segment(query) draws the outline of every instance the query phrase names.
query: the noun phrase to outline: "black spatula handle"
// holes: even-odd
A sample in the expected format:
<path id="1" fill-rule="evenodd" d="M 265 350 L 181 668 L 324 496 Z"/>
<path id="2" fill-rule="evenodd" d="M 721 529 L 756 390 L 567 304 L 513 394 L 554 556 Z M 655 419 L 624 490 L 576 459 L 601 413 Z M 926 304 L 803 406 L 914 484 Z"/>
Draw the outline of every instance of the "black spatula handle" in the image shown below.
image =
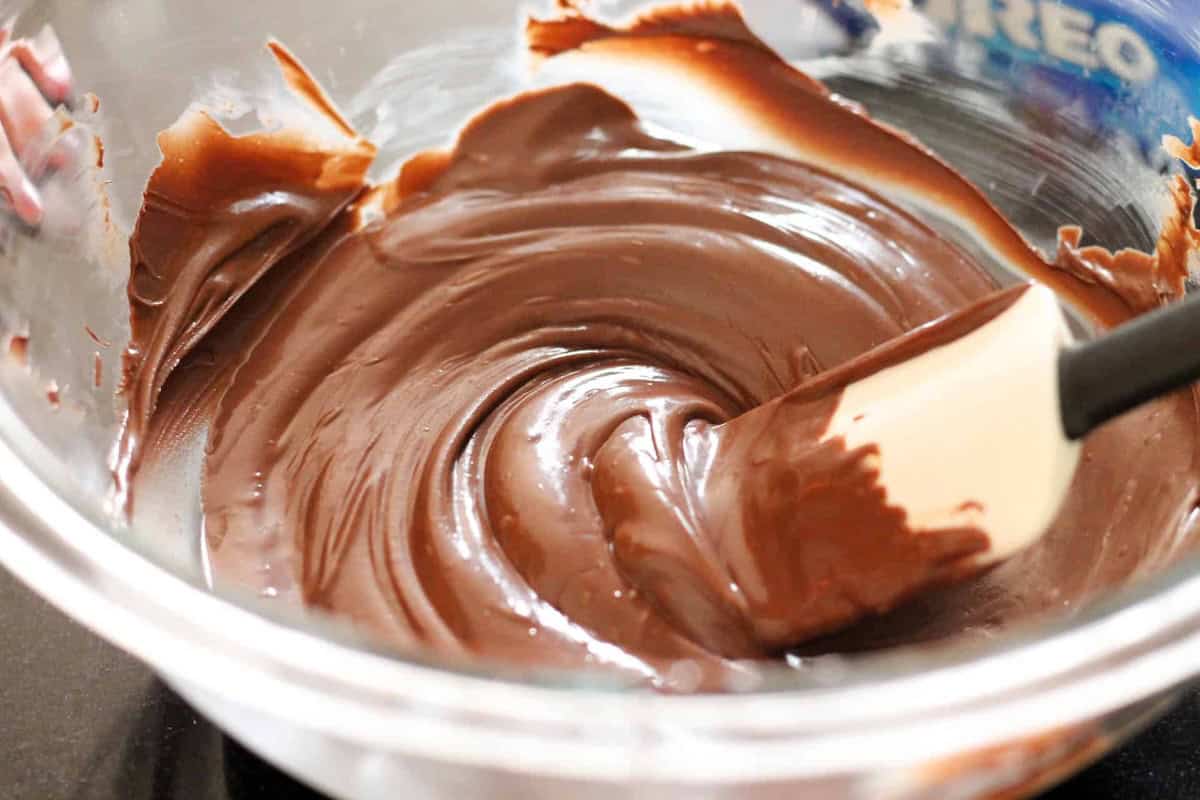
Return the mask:
<path id="1" fill-rule="evenodd" d="M 1058 359 L 1061 414 L 1065 432 L 1070 439 L 1078 439 L 1099 425 L 1150 400 L 1200 379 L 1200 296 L 1191 296 L 1180 302 L 1140 317 L 1095 340 L 1064 350 Z"/>

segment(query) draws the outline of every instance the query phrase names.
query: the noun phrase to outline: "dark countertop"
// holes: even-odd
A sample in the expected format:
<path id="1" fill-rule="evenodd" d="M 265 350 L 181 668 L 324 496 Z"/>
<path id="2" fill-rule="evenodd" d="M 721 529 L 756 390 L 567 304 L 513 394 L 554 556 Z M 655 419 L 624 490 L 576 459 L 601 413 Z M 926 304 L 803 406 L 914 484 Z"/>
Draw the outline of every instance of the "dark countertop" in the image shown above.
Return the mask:
<path id="1" fill-rule="evenodd" d="M 196 800 L 322 800 L 260 760 L 220 732 L 176 696 L 138 662 L 79 627 L 0 570 L 0 715 L 4 757 L 0 764 L 0 796 L 6 800 Z M 1165 719 L 1124 748 L 1043 799 L 1124 800 L 1149 796 L 1161 800 L 1193 800 L 1200 796 L 1200 695 L 1193 695 Z"/>

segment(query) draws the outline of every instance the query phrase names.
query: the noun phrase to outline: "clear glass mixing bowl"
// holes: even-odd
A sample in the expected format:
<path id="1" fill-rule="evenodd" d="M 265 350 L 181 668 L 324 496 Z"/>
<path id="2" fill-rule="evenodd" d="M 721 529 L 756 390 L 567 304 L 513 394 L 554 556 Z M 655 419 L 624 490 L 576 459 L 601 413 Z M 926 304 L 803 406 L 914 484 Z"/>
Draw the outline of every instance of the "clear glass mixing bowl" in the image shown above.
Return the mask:
<path id="1" fill-rule="evenodd" d="M 529 83 L 516 55 L 521 4 L 504 0 L 443 0 L 437 3 L 186 0 L 48 0 L 12 4 L 21 31 L 52 23 L 74 68 L 79 88 L 100 98 L 99 113 L 77 104 L 75 116 L 104 137 L 107 204 L 96 205 L 94 183 L 70 170 L 47 179 L 48 217 L 37 231 L 6 220 L 0 233 L 0 334 L 29 334 L 30 368 L 4 363 L 0 374 L 0 562 L 74 618 L 142 658 L 196 705 L 257 752 L 331 794 L 349 797 L 438 796 L 658 796 L 967 797 L 1029 792 L 1095 758 L 1162 708 L 1200 666 L 1200 574 L 1181 543 L 1145 555 L 1134 582 L 1067 616 L 1022 626 L 994 640 L 816 661 L 803 670 L 781 669 L 752 691 L 722 696 L 662 696 L 613 687 L 591 677 L 450 671 L 416 657 L 381 652 L 333 623 L 290 615 L 253 598 L 210 593 L 199 546 L 198 447 L 183 453 L 169 476 L 140 497 L 137 522 L 127 527 L 113 515 L 109 456 L 121 420 L 113 398 L 126 329 L 123 284 L 128 265 L 125 237 L 158 154 L 153 137 L 198 96 L 223 98 L 229 111 L 255 98 L 272 70 L 260 45 L 272 34 L 293 48 L 361 130 L 383 145 L 379 174 L 415 149 L 442 144 L 470 112 Z M 842 5 L 824 13 L 790 0 L 754 4 L 751 16 L 767 39 L 878 117 L 913 132 L 984 188 L 1034 243 L 1051 249 L 1059 221 L 1080 222 L 1101 245 L 1152 247 L 1167 160 L 1155 150 L 1154 131 L 1183 129 L 1190 103 L 1185 91 L 1159 79 L 1200 55 L 1200 23 L 1186 15 L 1167 40 L 1127 35 L 1167 21 L 1164 0 L 1146 0 L 1091 12 L 1049 1 L 988 4 L 931 0 L 926 5 L 938 28 L 875 36 L 867 18 Z M 632 4 L 600 2 L 599 11 L 618 14 Z M 46 402 L 51 381 L 62 398 L 58 408 Z M 1010 7 L 1034 9 L 1022 24 Z M 104 367 L 95 386 L 95 353 Z"/>

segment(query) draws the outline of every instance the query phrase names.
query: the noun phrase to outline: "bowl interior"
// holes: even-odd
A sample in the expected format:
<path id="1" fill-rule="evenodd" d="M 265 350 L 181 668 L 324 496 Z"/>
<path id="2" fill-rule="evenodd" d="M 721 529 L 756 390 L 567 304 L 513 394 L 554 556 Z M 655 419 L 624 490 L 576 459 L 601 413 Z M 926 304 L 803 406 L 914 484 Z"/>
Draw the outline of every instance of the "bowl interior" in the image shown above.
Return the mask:
<path id="1" fill-rule="evenodd" d="M 122 420 L 115 394 L 121 375 L 120 353 L 128 337 L 124 285 L 129 260 L 126 242 L 146 179 L 159 158 L 154 136 L 198 97 L 238 117 L 230 127 L 253 126 L 255 104 L 278 94 L 279 85 L 262 45 L 272 35 L 292 47 L 358 128 L 382 147 L 375 177 L 388 175 L 407 154 L 445 143 L 465 118 L 487 102 L 532 85 L 519 46 L 520 4 L 498 0 L 403 4 L 385 0 L 343 0 L 335 4 L 266 0 L 256 3 L 196 3 L 183 0 L 95 0 L 84 15 L 72 1 L 30 3 L 19 19 L 19 31 L 52 23 L 70 59 L 80 88 L 100 98 L 98 112 L 76 111 L 82 130 L 96 130 L 104 140 L 103 201 L 92 170 L 64 171 L 45 180 L 50 209 L 45 226 L 35 232 L 5 220 L 0 229 L 0 259 L 9 278 L 0 285 L 0 335 L 29 337 L 29 367 L 0 359 L 0 397 L 13 413 L 0 416 L 0 434 L 49 486 L 110 535 L 188 581 L 207 584 L 200 532 L 199 473 L 203 439 L 182 442 L 171 462 L 155 472 L 138 494 L 134 520 L 128 525 L 114 504 L 110 457 Z M 978 41 L 940 35 L 881 47 L 831 34 L 828 21 L 815 11 L 769 37 L 840 94 L 862 103 L 876 118 L 910 131 L 976 183 L 1033 243 L 1050 252 L 1060 223 L 1079 223 L 1099 245 L 1153 249 L 1166 197 L 1161 173 L 1170 166 L 1165 156 L 1120 130 L 1106 130 L 1065 95 L 1055 98 L 1017 62 L 997 71 Z M 1067 615 L 1114 586 L 1158 573 L 1185 558 L 1194 545 L 1191 527 L 1169 541 L 1155 542 L 1102 582 L 1085 585 L 1058 612 Z M 1121 102 L 1141 104 L 1165 131 L 1183 131 L 1188 108 L 1130 94 Z M 1020 580 L 1020 565 L 998 570 L 971 591 L 984 593 Z M 603 10 L 619 15 L 635 4 L 609 3 Z M 233 596 L 232 601 L 258 608 L 256 598 Z M 61 396 L 56 408 L 46 398 L 51 387 Z M 669 108 L 659 118 L 651 120 L 670 126 Z M 1002 281 L 1015 279 L 994 264 Z"/>

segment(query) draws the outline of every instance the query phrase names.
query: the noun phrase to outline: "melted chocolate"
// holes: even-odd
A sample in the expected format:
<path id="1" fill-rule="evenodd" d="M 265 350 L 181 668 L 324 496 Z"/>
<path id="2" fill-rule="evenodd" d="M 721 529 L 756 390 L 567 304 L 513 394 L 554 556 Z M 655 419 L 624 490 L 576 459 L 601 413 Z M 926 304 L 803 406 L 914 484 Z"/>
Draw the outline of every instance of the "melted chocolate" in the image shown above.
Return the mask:
<path id="1" fill-rule="evenodd" d="M 954 530 L 916 539 L 876 484 L 867 449 L 818 439 L 846 382 L 988 318 L 1002 298 L 906 338 L 866 363 L 856 356 L 992 294 L 996 283 L 965 251 L 880 195 L 807 163 L 757 153 L 697 151 L 647 133 L 627 105 L 593 86 L 578 84 L 521 96 L 492 106 L 467 125 L 452 151 L 419 154 L 387 186 L 366 188 L 363 176 L 372 154 L 288 56 L 275 48 L 290 80 L 346 137 L 335 147 L 286 131 L 235 138 L 195 111 L 160 137 L 165 159 L 151 178 L 135 235 L 126 388 L 131 407 L 121 454 L 129 474 L 189 425 L 209 425 L 203 488 L 206 535 L 216 581 L 339 614 L 395 645 L 463 657 L 571 667 L 597 666 L 675 689 L 671 664 L 684 657 L 700 667 L 701 685 L 720 687 L 742 657 L 759 657 L 893 605 L 920 588 L 963 578 L 987 539 L 977 530 Z M 1147 550 L 1190 537 L 1196 486 L 1196 403 L 1187 392 L 1130 415 L 1091 437 L 1068 505 L 1045 542 L 987 575 L 910 603 L 895 615 L 821 647 L 847 649 L 945 635 L 1072 602 L 1127 576 Z M 821 151 L 825 164 L 847 159 L 880 168 L 968 216 L 983 239 L 1108 322 L 1181 291 L 1180 253 L 1100 255 L 1065 239 L 1060 262 L 1042 260 L 972 186 L 911 140 L 876 124 L 770 54 L 723 10 L 698 25 L 660 14 L 651 36 L 592 26 L 530 28 L 535 49 L 547 56 L 568 47 L 621 46 L 659 55 L 686 47 L 695 69 L 751 91 L 747 106 Z M 1155 291 L 1126 295 L 1114 275 L 1144 275 Z M 854 503 L 854 530 L 829 530 Z"/>

